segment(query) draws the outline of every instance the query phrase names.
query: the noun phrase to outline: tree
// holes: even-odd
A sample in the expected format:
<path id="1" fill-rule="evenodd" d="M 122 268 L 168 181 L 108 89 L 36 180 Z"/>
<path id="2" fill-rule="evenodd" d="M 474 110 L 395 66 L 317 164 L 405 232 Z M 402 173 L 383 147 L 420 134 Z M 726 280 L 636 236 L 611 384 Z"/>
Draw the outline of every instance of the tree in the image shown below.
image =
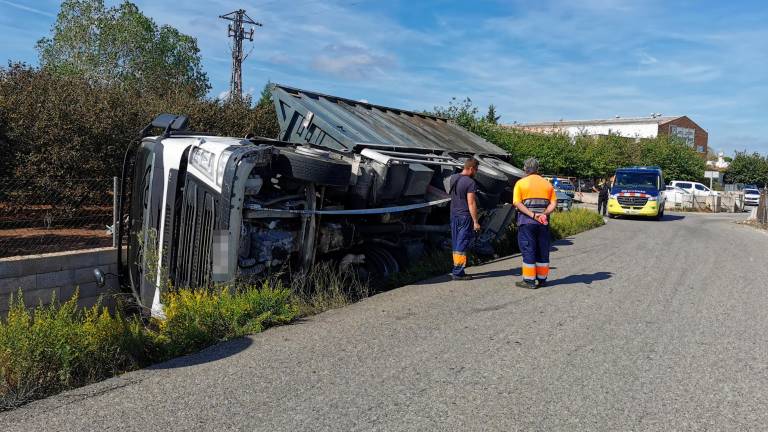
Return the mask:
<path id="1" fill-rule="evenodd" d="M 262 107 L 268 107 L 272 105 L 272 98 L 271 89 L 272 83 L 269 79 L 261 91 L 259 101 L 257 102 L 257 106 Z"/>
<path id="2" fill-rule="evenodd" d="M 110 85 L 117 84 L 156 94 L 162 94 L 180 90 L 198 97 L 204 96 L 210 88 L 207 76 L 203 71 L 197 40 L 168 25 L 158 26 L 153 20 L 142 14 L 136 5 L 126 0 L 117 6 L 106 8 L 103 0 L 63 0 L 50 37 L 39 39 L 37 46 L 41 67 L 57 74 L 81 76 L 95 84 Z"/>
<path id="3" fill-rule="evenodd" d="M 725 180 L 730 183 L 737 183 L 752 184 L 760 186 L 768 186 L 768 159 L 756 152 L 751 154 L 744 152 L 737 152 L 725 173 Z"/>
<path id="4" fill-rule="evenodd" d="M 468 97 L 460 101 L 459 102 L 454 96 L 447 107 L 441 106 L 435 106 L 432 111 L 425 111 L 424 114 L 433 115 L 455 121 L 456 123 L 465 128 L 471 130 L 479 120 L 477 117 L 478 109 L 472 102 L 470 98 Z"/>
<path id="5" fill-rule="evenodd" d="M 496 109 L 494 105 L 490 104 L 488 108 L 488 111 L 484 119 L 487 123 L 496 125 L 501 116 L 496 115 Z"/>

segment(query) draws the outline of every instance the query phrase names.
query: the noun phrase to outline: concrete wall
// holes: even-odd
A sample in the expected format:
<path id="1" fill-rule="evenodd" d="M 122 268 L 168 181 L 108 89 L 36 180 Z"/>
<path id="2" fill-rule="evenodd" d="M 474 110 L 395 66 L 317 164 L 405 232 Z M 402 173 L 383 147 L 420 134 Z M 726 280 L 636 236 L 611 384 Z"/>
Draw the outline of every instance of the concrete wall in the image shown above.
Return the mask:
<path id="1" fill-rule="evenodd" d="M 40 301 L 48 304 L 51 300 L 51 296 L 54 292 L 57 299 L 64 301 L 70 299 L 75 290 L 79 287 L 79 305 L 84 306 L 92 306 L 101 294 L 106 294 L 118 291 L 117 278 L 107 274 L 107 282 L 104 287 L 97 287 L 93 273 L 93 268 L 99 268 L 105 273 L 117 274 L 117 262 L 115 249 L 111 248 L 96 249 L 6 258 L 0 259 L 0 315 L 5 315 L 8 309 L 10 295 L 21 288 L 24 296 L 25 303 L 30 306 L 35 305 Z M 110 305 L 112 300 L 105 295 L 105 303 Z"/>

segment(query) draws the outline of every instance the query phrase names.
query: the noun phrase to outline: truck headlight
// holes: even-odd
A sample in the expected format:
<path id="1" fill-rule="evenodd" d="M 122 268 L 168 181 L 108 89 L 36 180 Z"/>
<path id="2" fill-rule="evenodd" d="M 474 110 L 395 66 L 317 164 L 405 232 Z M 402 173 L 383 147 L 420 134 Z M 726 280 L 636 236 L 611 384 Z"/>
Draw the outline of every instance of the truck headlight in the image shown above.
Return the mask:
<path id="1" fill-rule="evenodd" d="M 198 147 L 192 149 L 190 157 L 190 163 L 204 174 L 210 179 L 214 180 L 214 155 L 213 153 Z"/>
<path id="2" fill-rule="evenodd" d="M 229 158 L 232 152 L 228 150 L 224 150 L 219 157 L 216 174 L 216 185 L 221 186 L 222 184 L 224 173 Z"/>
<path id="3" fill-rule="evenodd" d="M 654 202 L 658 200 L 658 197 L 654 196 L 652 196 L 648 198 L 648 201 L 652 201 Z"/>

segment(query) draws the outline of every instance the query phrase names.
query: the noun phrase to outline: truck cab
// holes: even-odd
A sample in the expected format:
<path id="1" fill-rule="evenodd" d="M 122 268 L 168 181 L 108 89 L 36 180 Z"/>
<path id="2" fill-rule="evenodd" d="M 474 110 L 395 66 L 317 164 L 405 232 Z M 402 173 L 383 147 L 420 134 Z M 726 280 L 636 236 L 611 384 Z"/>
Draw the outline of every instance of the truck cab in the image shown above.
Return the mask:
<path id="1" fill-rule="evenodd" d="M 665 202 L 663 172 L 659 167 L 651 167 L 640 166 L 636 167 L 620 168 L 616 170 L 610 193 L 607 210 L 609 217 L 624 215 L 639 216 L 661 219 L 664 214 Z"/>

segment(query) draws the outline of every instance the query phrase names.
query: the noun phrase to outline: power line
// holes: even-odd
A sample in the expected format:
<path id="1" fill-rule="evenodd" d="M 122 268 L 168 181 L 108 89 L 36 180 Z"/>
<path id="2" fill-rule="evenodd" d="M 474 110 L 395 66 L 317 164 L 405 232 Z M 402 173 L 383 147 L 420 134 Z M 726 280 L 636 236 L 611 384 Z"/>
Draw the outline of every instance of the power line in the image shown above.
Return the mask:
<path id="1" fill-rule="evenodd" d="M 220 15 L 219 18 L 233 22 L 228 25 L 228 37 L 233 38 L 232 51 L 232 67 L 230 83 L 230 99 L 234 98 L 238 99 L 242 98 L 242 62 L 248 56 L 243 53 L 243 40 L 253 41 L 254 28 L 252 27 L 246 30 L 245 25 L 262 27 L 261 23 L 257 22 L 247 15 L 246 10 L 240 9 L 224 15 Z"/>

